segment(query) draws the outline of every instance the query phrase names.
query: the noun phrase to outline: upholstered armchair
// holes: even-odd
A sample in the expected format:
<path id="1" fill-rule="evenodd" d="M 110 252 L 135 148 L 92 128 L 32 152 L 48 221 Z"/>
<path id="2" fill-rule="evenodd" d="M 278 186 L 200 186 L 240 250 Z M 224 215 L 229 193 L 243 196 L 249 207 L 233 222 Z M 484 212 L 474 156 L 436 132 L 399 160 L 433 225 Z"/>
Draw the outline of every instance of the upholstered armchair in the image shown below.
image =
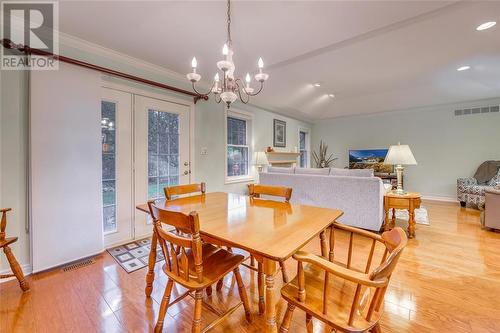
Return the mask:
<path id="1" fill-rule="evenodd" d="M 500 168 L 494 177 L 485 183 L 480 184 L 476 178 L 471 177 L 465 178 L 461 178 L 457 179 L 457 198 L 460 203 L 462 207 L 469 206 L 476 207 L 476 208 L 485 203 L 485 190 L 494 188 L 498 184 L 500 184 Z"/>

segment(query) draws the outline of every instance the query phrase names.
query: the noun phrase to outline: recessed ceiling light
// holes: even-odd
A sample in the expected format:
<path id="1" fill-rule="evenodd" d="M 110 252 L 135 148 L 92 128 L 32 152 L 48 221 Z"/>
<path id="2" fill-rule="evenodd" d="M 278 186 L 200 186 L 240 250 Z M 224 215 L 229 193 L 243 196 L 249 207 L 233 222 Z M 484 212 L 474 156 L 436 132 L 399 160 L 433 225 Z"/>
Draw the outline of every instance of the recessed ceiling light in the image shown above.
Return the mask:
<path id="1" fill-rule="evenodd" d="M 462 66 L 458 68 L 457 67 L 457 71 L 464 71 L 470 69 L 470 66 Z"/>
<path id="2" fill-rule="evenodd" d="M 328 94 L 328 97 L 333 98 L 335 98 L 335 95 L 333 94 Z"/>
<path id="3" fill-rule="evenodd" d="M 313 84 L 315 87 L 320 87 L 321 85 L 321 83 L 317 82 Z"/>
<path id="4" fill-rule="evenodd" d="M 494 21 L 489 21 L 491 22 L 486 22 L 480 25 L 475 29 L 478 31 L 480 31 L 488 29 L 496 25 L 496 22 Z"/>

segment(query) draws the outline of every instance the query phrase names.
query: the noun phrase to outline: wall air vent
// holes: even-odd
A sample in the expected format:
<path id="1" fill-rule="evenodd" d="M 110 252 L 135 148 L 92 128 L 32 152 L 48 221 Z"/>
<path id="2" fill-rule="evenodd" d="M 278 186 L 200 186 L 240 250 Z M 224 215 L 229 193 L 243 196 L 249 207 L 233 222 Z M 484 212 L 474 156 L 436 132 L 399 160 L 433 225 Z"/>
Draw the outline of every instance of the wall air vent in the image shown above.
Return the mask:
<path id="1" fill-rule="evenodd" d="M 458 109 L 454 110 L 454 116 L 475 115 L 487 113 L 499 112 L 500 108 L 499 105 L 495 105 L 497 106 L 490 106 L 478 107 L 463 109 Z"/>

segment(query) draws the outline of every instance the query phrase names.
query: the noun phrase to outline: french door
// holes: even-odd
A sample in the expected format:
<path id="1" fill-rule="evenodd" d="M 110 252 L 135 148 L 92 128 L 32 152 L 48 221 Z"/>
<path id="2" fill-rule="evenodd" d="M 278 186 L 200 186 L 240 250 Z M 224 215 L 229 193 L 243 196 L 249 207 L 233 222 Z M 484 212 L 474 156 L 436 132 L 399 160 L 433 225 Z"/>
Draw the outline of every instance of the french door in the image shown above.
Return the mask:
<path id="1" fill-rule="evenodd" d="M 102 199 L 104 243 L 108 246 L 147 236 L 152 232 L 151 222 L 144 213 L 136 212 L 135 206 L 140 203 L 145 203 L 149 199 L 158 199 L 164 197 L 163 187 L 172 185 L 190 183 L 189 106 L 169 102 L 106 88 L 103 88 L 103 95 L 101 105 L 102 165 Z"/>
<path id="2" fill-rule="evenodd" d="M 164 198 L 164 187 L 173 185 L 186 184 L 190 182 L 189 126 L 189 106 L 178 104 L 141 96 L 136 96 L 134 105 L 135 131 L 135 147 L 134 151 L 135 165 L 135 204 L 146 202 L 151 199 Z M 152 232 L 151 220 L 144 213 L 136 211 L 135 218 L 135 237 L 139 238 L 148 235 Z"/>
<path id="3" fill-rule="evenodd" d="M 104 240 L 105 246 L 126 241 L 133 238 L 133 229 L 131 223 L 133 219 L 133 162 L 132 145 L 133 141 L 132 112 L 132 94 L 103 88 L 101 104 L 101 128 L 102 150 L 102 206 Z"/>

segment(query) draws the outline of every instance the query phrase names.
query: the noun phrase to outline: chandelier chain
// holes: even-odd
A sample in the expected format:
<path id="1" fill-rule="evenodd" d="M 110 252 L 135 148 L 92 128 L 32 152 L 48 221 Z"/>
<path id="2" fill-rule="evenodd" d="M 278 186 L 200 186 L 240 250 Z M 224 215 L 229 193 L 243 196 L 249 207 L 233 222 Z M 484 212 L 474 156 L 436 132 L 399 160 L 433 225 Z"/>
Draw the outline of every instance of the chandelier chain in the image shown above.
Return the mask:
<path id="1" fill-rule="evenodd" d="M 231 31 L 231 5 L 230 0 L 228 0 L 227 3 L 227 43 L 230 48 L 232 46 Z"/>
<path id="2" fill-rule="evenodd" d="M 188 80 L 192 82 L 192 89 L 198 94 L 199 98 L 208 99 L 208 95 L 213 93 L 215 97 L 215 101 L 218 103 L 224 102 L 229 110 L 230 105 L 239 98 L 242 103 L 247 104 L 251 96 L 255 96 L 261 92 L 265 82 L 270 76 L 262 71 L 264 64 L 261 57 L 257 62 L 259 71 L 255 76 L 255 80 L 259 82 L 259 86 L 256 92 L 250 85 L 252 79 L 248 72 L 245 79 L 246 85 L 241 79 L 234 76 L 235 66 L 233 60 L 233 55 L 231 31 L 231 0 L 227 0 L 226 16 L 227 32 L 227 39 L 222 51 L 226 59 L 217 62 L 217 68 L 223 72 L 222 79 L 219 75 L 219 72 L 216 73 L 212 85 L 208 91 L 204 92 L 197 91 L 196 83 L 200 81 L 201 77 L 196 71 L 197 67 L 197 62 L 194 56 L 191 63 L 193 71 L 187 75 Z"/>

